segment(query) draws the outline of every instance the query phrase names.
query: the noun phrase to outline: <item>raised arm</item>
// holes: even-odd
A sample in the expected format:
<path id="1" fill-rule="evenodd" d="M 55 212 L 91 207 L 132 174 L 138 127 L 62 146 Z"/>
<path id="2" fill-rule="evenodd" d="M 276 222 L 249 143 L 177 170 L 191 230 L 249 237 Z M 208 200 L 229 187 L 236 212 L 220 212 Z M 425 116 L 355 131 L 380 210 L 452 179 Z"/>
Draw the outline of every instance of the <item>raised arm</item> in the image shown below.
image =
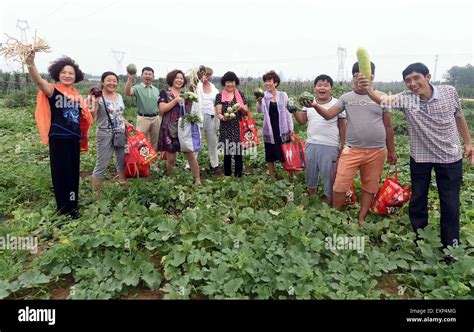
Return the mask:
<path id="1" fill-rule="evenodd" d="M 42 78 L 36 66 L 34 61 L 35 57 L 35 53 L 33 50 L 26 60 L 26 62 L 28 69 L 30 75 L 32 79 L 38 87 L 46 96 L 50 97 L 53 95 L 54 89 L 52 85 L 48 82 Z"/>
<path id="2" fill-rule="evenodd" d="M 319 104 L 315 101 L 313 102 L 307 101 L 303 101 L 303 105 L 306 107 L 311 107 L 315 109 L 324 119 L 329 120 L 335 117 L 343 111 L 343 110 L 333 106 L 329 109 L 327 109 Z"/>
<path id="3" fill-rule="evenodd" d="M 128 96 L 133 96 L 132 86 L 136 75 L 134 75 L 128 74 L 127 83 L 126 81 L 125 90 L 125 95 Z"/>
<path id="4" fill-rule="evenodd" d="M 396 96 L 390 96 L 382 95 L 378 93 L 374 90 L 372 86 L 372 82 L 366 78 L 362 74 L 358 74 L 358 75 L 356 79 L 356 83 L 360 86 L 362 90 L 366 92 L 369 97 L 376 103 L 382 106 L 383 107 L 390 107 L 394 106 L 396 100 Z"/>

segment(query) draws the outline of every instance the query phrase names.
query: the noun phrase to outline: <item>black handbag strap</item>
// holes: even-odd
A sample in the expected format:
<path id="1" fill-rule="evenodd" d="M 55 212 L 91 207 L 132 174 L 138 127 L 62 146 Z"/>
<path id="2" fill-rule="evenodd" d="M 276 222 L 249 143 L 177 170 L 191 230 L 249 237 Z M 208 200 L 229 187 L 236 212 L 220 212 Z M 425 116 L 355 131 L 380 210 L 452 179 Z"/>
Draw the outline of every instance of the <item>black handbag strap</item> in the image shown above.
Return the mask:
<path id="1" fill-rule="evenodd" d="M 107 115 L 109 121 L 110 127 L 111 130 L 115 132 L 115 127 L 114 127 L 112 122 L 111 119 L 109 112 L 108 113 L 106 102 L 104 97 L 102 93 L 102 100 L 104 105 L 104 109 Z"/>

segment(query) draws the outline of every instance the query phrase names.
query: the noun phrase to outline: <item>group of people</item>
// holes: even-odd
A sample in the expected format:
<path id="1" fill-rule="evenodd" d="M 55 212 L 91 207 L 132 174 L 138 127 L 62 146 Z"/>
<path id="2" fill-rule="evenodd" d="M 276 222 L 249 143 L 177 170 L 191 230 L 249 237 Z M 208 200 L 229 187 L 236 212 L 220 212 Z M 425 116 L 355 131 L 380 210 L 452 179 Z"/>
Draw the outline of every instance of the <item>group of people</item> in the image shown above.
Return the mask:
<path id="1" fill-rule="evenodd" d="M 341 210 L 356 173 L 360 172 L 362 186 L 358 219 L 364 221 L 377 191 L 385 162 L 396 164 L 397 158 L 391 115 L 393 108 L 405 113 L 411 145 L 410 171 L 413 191 L 409 207 L 409 214 L 415 232 L 428 224 L 428 195 L 432 168 L 435 172 L 441 208 L 441 240 L 445 247 L 459 245 L 460 193 L 462 178 L 462 158 L 461 135 L 464 143 L 464 155 L 470 164 L 474 163 L 471 138 L 458 95 L 453 87 L 444 85 L 436 86 L 430 83 L 431 76 L 427 67 L 420 63 L 411 64 L 401 73 L 408 90 L 396 95 L 388 96 L 371 88 L 376 66 L 371 62 L 372 77 L 365 77 L 359 73 L 359 63 L 352 66 L 353 90 L 336 99 L 332 95 L 333 81 L 329 75 L 318 75 L 314 81 L 314 101 L 303 101 L 303 109 L 289 107 L 289 96 L 278 88 L 281 82 L 279 77 L 273 70 L 263 75 L 264 95 L 257 98 L 257 111 L 264 114 L 262 131 L 269 176 L 275 180 L 275 163 L 284 161 L 281 145 L 290 141 L 294 130 L 294 118 L 299 125 L 307 125 L 306 160 L 305 176 L 309 195 L 315 195 L 320 179 L 323 184 L 326 203 Z M 78 218 L 79 151 L 87 149 L 87 132 L 94 117 L 97 122 L 97 161 L 92 175 L 94 190 L 99 189 L 110 161 L 115 153 L 119 178 L 125 180 L 124 161 L 124 148 L 114 144 L 117 132 L 123 133 L 130 124 L 123 116 L 125 108 L 123 98 L 117 91 L 119 79 L 114 72 L 106 72 L 101 76 L 102 92 L 100 97 L 90 96 L 89 104 L 82 100 L 73 85 L 82 80 L 83 75 L 77 64 L 69 57 L 58 59 L 49 68 L 50 77 L 57 83 L 51 84 L 42 78 L 34 64 L 34 52 L 26 59 L 30 75 L 39 88 L 36 116 L 43 143 L 49 143 L 52 180 L 59 213 Z M 250 114 L 246 97 L 238 88 L 240 81 L 234 72 L 227 72 L 221 77 L 222 91 L 211 83 L 212 68 L 201 66 L 198 76 L 199 81 L 194 89 L 199 98 L 200 126 L 207 143 L 210 170 L 214 172 L 219 168 L 218 146 L 236 145 L 231 149 L 224 149 L 223 171 L 226 176 L 243 176 L 243 149 L 241 144 L 240 121 Z M 168 88 L 161 91 L 153 86 L 154 72 L 151 67 L 143 67 L 141 74 L 142 83 L 134 85 L 135 75 L 128 74 L 124 95 L 136 97 L 137 109 L 136 129 L 148 135 L 151 143 L 158 151 L 166 152 L 166 169 L 170 175 L 175 168 L 176 152 L 181 152 L 177 126 L 178 119 L 192 110 L 192 103 L 184 101 L 182 93 L 187 84 L 187 78 L 181 70 L 172 70 L 166 77 Z M 184 152 L 196 184 L 201 184 L 197 153 Z M 228 115 L 231 108 L 234 115 Z"/>

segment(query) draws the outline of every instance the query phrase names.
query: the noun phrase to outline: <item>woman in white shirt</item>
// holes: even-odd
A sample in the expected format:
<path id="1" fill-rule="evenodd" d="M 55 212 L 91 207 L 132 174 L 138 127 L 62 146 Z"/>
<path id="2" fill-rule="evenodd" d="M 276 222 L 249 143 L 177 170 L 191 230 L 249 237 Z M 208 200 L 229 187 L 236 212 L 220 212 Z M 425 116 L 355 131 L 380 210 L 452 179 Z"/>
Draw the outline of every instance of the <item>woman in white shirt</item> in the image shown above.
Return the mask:
<path id="1" fill-rule="evenodd" d="M 198 76 L 200 80 L 197 86 L 196 91 L 199 97 L 200 108 L 203 115 L 203 123 L 202 132 L 206 139 L 210 163 L 210 171 L 215 173 L 218 168 L 218 151 L 217 153 L 218 141 L 217 133 L 218 127 L 218 122 L 214 105 L 216 96 L 220 92 L 210 80 L 213 73 L 212 69 L 208 67 L 204 67 L 199 72 Z"/>

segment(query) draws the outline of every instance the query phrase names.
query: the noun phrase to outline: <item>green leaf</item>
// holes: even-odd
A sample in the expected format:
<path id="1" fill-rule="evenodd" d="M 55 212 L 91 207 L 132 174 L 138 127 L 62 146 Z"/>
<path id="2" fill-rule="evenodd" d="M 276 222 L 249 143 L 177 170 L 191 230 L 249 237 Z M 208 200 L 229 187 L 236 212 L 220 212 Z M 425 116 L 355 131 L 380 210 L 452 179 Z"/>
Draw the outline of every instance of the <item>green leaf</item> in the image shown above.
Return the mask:
<path id="1" fill-rule="evenodd" d="M 158 271 L 154 271 L 151 273 L 145 274 L 140 277 L 145 281 L 145 282 L 150 289 L 154 290 L 159 289 L 163 279 L 161 273 Z"/>
<path id="2" fill-rule="evenodd" d="M 171 259 L 168 255 L 167 264 L 168 264 L 172 266 L 177 267 L 184 263 L 186 259 L 186 256 L 182 253 L 178 251 L 176 251 L 171 254 L 172 256 L 172 258 Z"/>
<path id="3" fill-rule="evenodd" d="M 44 274 L 37 270 L 32 269 L 25 272 L 18 277 L 18 281 L 19 281 L 21 286 L 25 288 L 30 288 L 37 285 L 47 283 L 50 281 L 50 278 Z"/>
<path id="4" fill-rule="evenodd" d="M 225 294 L 228 295 L 234 295 L 242 284 L 244 279 L 238 278 L 231 280 L 225 284 L 224 283 L 223 289 Z"/>

